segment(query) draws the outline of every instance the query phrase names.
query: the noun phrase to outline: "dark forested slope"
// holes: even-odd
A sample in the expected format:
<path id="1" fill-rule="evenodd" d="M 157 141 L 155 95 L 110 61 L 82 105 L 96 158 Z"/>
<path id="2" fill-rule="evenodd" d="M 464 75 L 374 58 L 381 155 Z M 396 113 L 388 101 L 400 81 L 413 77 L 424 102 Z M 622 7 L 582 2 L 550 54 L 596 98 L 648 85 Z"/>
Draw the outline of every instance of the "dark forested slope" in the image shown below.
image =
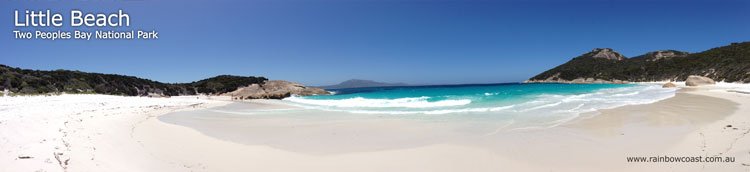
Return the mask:
<path id="1" fill-rule="evenodd" d="M 249 77 L 222 75 L 190 83 L 181 83 L 175 84 L 165 83 L 129 76 L 112 74 L 90 73 L 77 71 L 63 70 L 46 71 L 42 70 L 33 70 L 14 68 L 4 65 L 0 65 L 0 91 L 8 89 L 10 92 L 27 94 L 36 93 L 50 93 L 57 92 L 80 93 L 93 93 L 136 96 L 141 95 L 164 95 L 168 96 L 185 95 L 194 95 L 198 93 L 213 94 L 218 94 L 233 91 L 239 87 L 257 83 L 261 83 L 267 80 L 265 77 Z"/>
<path id="2" fill-rule="evenodd" d="M 749 83 L 750 79 L 750 42 L 743 42 L 715 48 L 697 53 L 689 53 L 672 50 L 656 51 L 632 58 L 618 57 L 622 55 L 611 49 L 596 49 L 590 52 L 574 58 L 568 62 L 533 77 L 528 82 L 565 82 L 577 79 L 588 78 L 599 79 L 609 81 L 615 80 L 634 81 L 661 81 L 666 80 L 683 81 L 690 75 L 697 75 L 709 77 L 717 81 Z"/>

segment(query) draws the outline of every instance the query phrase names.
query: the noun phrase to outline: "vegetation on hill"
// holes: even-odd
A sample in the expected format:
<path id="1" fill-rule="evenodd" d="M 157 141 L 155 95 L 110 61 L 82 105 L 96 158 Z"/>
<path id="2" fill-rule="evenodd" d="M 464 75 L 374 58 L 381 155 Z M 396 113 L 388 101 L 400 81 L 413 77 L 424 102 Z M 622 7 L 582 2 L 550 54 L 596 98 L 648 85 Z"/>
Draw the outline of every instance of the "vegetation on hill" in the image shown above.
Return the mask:
<path id="1" fill-rule="evenodd" d="M 191 88 L 196 89 L 198 93 L 202 93 L 217 94 L 230 92 L 236 90 L 237 88 L 247 86 L 253 84 L 260 84 L 267 80 L 266 78 L 262 77 L 247 77 L 227 75 L 220 75 L 215 77 L 214 77 L 190 83 L 177 84 L 189 89 Z"/>
<path id="2" fill-rule="evenodd" d="M 537 80 L 558 79 L 571 80 L 579 78 L 591 78 L 607 80 L 648 81 L 661 81 L 665 80 L 684 81 L 690 75 L 697 75 L 709 77 L 717 81 L 750 83 L 750 42 L 745 42 L 741 43 L 733 43 L 727 46 L 719 47 L 693 54 L 671 50 L 663 51 L 674 55 L 674 57 L 666 58 L 657 58 L 653 52 L 632 58 L 621 60 L 615 60 L 591 57 L 591 52 L 572 59 L 566 63 L 544 72 L 531 78 L 530 80 Z"/>
<path id="3" fill-rule="evenodd" d="M 46 71 L 40 70 L 33 70 L 14 68 L 4 65 L 0 65 L 0 91 L 7 89 L 12 92 L 26 94 L 67 92 L 68 93 L 94 93 L 118 95 L 141 96 L 152 94 L 171 96 L 182 95 L 194 95 L 198 93 L 211 94 L 218 94 L 233 91 L 239 87 L 257 83 L 261 83 L 267 80 L 265 77 L 248 77 L 223 75 L 190 83 L 169 84 L 130 76 L 112 74 L 90 73 L 77 71 L 63 70 Z"/>

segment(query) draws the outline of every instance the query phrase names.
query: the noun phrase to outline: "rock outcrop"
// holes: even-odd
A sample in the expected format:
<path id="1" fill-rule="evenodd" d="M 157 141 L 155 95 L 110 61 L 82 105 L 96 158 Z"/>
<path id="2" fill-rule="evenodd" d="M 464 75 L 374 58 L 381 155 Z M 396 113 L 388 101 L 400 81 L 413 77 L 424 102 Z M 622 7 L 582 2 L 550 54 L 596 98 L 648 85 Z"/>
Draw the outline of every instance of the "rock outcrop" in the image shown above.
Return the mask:
<path id="1" fill-rule="evenodd" d="M 305 96 L 314 95 L 329 95 L 330 93 L 324 90 L 319 88 L 309 87 L 304 86 L 298 83 L 286 81 L 276 80 L 265 81 L 265 82 L 261 84 L 253 84 L 245 87 L 241 87 L 234 91 L 224 94 L 230 96 L 234 99 L 281 99 L 295 95 Z"/>
<path id="2" fill-rule="evenodd" d="M 670 82 L 665 84 L 661 87 L 664 88 L 671 88 L 676 87 L 676 85 Z"/>
<path id="3" fill-rule="evenodd" d="M 606 48 L 597 48 L 588 53 L 594 58 L 601 58 L 613 60 L 623 60 L 627 58 L 618 52 L 613 50 L 614 49 Z"/>
<path id="4" fill-rule="evenodd" d="M 650 52 L 644 55 L 648 62 L 649 61 L 654 61 L 662 59 L 667 59 L 675 57 L 684 57 L 690 54 L 690 53 L 672 50 L 660 50 L 662 51 L 658 51 Z"/>
<path id="5" fill-rule="evenodd" d="M 688 86 L 693 86 L 710 85 L 714 85 L 715 83 L 715 81 L 713 79 L 706 77 L 694 75 L 689 75 L 685 83 L 687 87 Z"/>

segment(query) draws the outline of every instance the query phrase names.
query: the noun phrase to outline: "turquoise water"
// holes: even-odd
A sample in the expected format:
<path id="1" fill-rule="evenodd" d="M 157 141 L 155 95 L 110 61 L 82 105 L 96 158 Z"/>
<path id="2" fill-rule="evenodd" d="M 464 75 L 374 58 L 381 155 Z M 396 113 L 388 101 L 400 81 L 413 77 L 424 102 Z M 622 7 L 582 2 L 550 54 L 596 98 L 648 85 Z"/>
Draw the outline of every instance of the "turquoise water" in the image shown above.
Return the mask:
<path id="1" fill-rule="evenodd" d="M 404 115 L 421 116 L 440 115 L 469 116 L 498 119 L 539 123 L 555 123 L 578 117 L 581 113 L 632 104 L 646 104 L 674 96 L 675 88 L 662 88 L 657 85 L 627 84 L 524 84 L 512 83 L 510 84 L 452 85 L 397 87 L 384 87 L 329 90 L 336 95 L 326 95 L 299 97 L 295 96 L 283 100 L 288 103 L 308 108 L 330 111 L 342 111 L 354 113 Z"/>

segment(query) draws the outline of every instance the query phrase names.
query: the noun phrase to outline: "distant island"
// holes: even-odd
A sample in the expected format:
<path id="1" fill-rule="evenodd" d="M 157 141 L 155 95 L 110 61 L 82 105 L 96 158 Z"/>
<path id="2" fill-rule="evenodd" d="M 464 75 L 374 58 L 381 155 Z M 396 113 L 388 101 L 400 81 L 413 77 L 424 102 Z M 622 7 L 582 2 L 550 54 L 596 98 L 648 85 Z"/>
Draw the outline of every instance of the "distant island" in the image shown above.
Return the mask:
<path id="1" fill-rule="evenodd" d="M 279 99 L 295 95 L 309 95 L 330 94 L 322 89 L 303 86 L 295 82 L 281 81 L 270 81 L 264 77 L 223 75 L 188 83 L 164 83 L 136 77 L 112 74 L 91 73 L 78 71 L 64 70 L 44 71 L 15 68 L 0 64 L 0 91 L 22 94 L 69 93 L 93 93 L 113 95 L 140 96 L 174 96 L 203 94 L 208 95 L 230 95 L 236 99 Z"/>
<path id="2" fill-rule="evenodd" d="M 399 86 L 407 86 L 407 84 L 403 83 L 388 83 L 378 82 L 370 80 L 352 79 L 350 79 L 335 85 L 321 86 L 319 86 L 319 88 L 328 89 L 333 89 L 354 88 L 375 87 Z"/>
<path id="3" fill-rule="evenodd" d="M 750 42 L 743 42 L 715 48 L 697 53 L 691 53 L 672 50 L 666 50 L 650 52 L 633 58 L 627 58 L 611 48 L 598 48 L 577 57 L 565 63 L 531 78 L 523 83 L 617 83 L 663 81 L 684 81 L 691 75 L 703 76 L 718 81 L 744 83 L 750 83 Z"/>

